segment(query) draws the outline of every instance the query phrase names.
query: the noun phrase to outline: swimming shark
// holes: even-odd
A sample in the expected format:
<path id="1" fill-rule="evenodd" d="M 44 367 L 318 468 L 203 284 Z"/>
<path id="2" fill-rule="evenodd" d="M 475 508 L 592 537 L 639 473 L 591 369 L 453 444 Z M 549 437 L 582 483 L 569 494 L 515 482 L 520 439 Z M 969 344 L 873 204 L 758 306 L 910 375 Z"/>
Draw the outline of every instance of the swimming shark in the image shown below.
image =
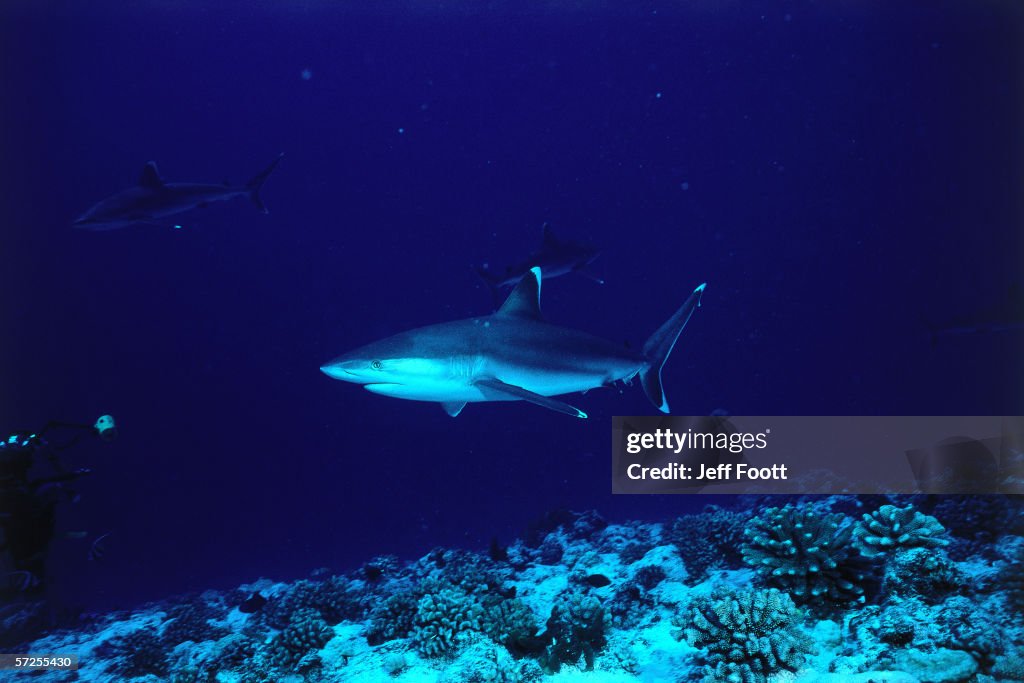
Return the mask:
<path id="1" fill-rule="evenodd" d="M 486 268 L 475 268 L 477 273 L 491 289 L 495 297 L 495 304 L 499 302 L 498 293 L 502 288 L 515 286 L 532 267 L 541 267 L 547 279 L 570 273 L 578 273 L 603 285 L 603 280 L 586 269 L 600 255 L 600 251 L 588 245 L 558 238 L 546 222 L 542 227 L 542 243 L 540 248 L 528 256 L 526 260 L 518 264 L 509 266 L 502 272 L 496 272 Z"/>
<path id="2" fill-rule="evenodd" d="M 439 402 L 448 414 L 456 417 L 469 402 L 523 400 L 574 417 L 587 418 L 586 412 L 553 397 L 629 381 L 638 375 L 647 397 L 661 412 L 670 412 L 661 381 L 662 368 L 694 310 L 699 306 L 706 283 L 697 287 L 679 309 L 647 340 L 640 353 L 587 333 L 553 325 L 543 319 L 540 306 L 542 269 L 534 266 L 524 275 L 499 310 L 490 315 L 428 326 L 398 334 L 347 353 L 325 364 L 319 369 L 332 378 L 362 385 L 371 392 L 402 399 Z"/>
<path id="3" fill-rule="evenodd" d="M 1024 293 L 1018 285 L 1011 286 L 1003 299 L 971 314 L 949 319 L 938 325 L 934 325 L 923 319 L 922 321 L 928 331 L 930 342 L 934 347 L 940 338 L 982 335 L 1024 330 Z"/>
<path id="4" fill-rule="evenodd" d="M 122 191 L 96 204 L 76 220 L 73 225 L 77 228 L 100 231 L 122 228 L 138 224 L 162 225 L 160 219 L 197 208 L 202 208 L 213 202 L 246 196 L 262 213 L 268 213 L 259 193 L 266 180 L 276 167 L 284 155 L 280 154 L 267 167 L 243 186 L 190 183 L 165 183 L 159 174 L 156 163 L 151 161 L 144 166 L 136 186 Z"/>

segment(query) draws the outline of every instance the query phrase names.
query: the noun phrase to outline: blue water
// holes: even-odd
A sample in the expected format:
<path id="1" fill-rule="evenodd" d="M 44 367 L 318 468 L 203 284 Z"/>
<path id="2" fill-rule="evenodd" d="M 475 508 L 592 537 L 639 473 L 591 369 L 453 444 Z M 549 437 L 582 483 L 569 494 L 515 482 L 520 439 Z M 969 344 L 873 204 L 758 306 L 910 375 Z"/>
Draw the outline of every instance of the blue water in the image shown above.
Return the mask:
<path id="1" fill-rule="evenodd" d="M 527 404 L 472 404 L 455 420 L 435 405 L 380 397 L 321 375 L 318 365 L 344 351 L 410 327 L 488 313 L 492 298 L 470 266 L 516 263 L 539 245 L 541 224 L 604 249 L 594 268 L 607 284 L 569 276 L 545 282 L 542 305 L 549 320 L 639 347 L 701 281 L 709 288 L 664 371 L 665 388 L 675 414 L 1021 414 L 1022 332 L 985 333 L 930 340 L 929 327 L 999 305 L 1022 283 L 1020 8 L 1007 3 L 585 3 L 416 3 L 167 3 L 18 2 L 0 6 L 0 180 L 0 301 L 5 339 L 0 346 L 0 426 L 9 430 L 112 413 L 122 432 L 116 444 L 83 444 L 66 459 L 95 473 L 77 485 L 81 500 L 60 510 L 59 530 L 110 534 L 103 562 L 89 562 L 87 542 L 60 539 L 53 548 L 52 589 L 71 604 L 103 609 L 263 576 L 295 577 L 322 566 L 342 571 L 380 553 L 413 558 L 438 545 L 484 549 L 492 537 L 507 541 L 552 508 L 597 509 L 609 519 L 660 519 L 700 507 L 703 499 L 610 496 L 609 417 L 653 412 L 639 388 L 595 390 L 572 400 L 591 416 L 579 421 Z M 286 156 L 263 190 L 268 216 L 239 199 L 180 216 L 181 229 L 142 227 L 102 233 L 75 231 L 69 224 L 93 203 L 134 183 L 145 161 L 156 160 L 166 181 L 244 182 L 282 151 Z"/>

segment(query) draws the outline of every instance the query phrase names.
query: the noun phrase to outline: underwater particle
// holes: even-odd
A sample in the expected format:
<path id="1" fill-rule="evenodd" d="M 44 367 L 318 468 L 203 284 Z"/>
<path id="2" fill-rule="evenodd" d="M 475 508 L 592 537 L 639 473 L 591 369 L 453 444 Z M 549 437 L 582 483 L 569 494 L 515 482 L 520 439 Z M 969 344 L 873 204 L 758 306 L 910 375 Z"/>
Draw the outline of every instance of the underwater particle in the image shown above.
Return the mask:
<path id="1" fill-rule="evenodd" d="M 183 226 L 179 224 L 172 225 L 173 229 L 179 230 L 177 229 L 182 229 Z"/>
<path id="2" fill-rule="evenodd" d="M 657 99 L 661 99 L 662 97 L 662 93 L 660 92 L 656 92 L 655 97 Z"/>
<path id="3" fill-rule="evenodd" d="M 312 72 L 309 68 L 305 68 L 301 70 L 300 75 L 303 80 L 307 81 L 311 80 L 312 76 Z"/>
<path id="4" fill-rule="evenodd" d="M 397 130 L 398 134 L 402 135 L 403 134 L 405 133 L 405 128 L 403 127 L 399 127 Z"/>
<path id="5" fill-rule="evenodd" d="M 680 188 L 685 191 L 689 190 L 690 186 L 689 182 L 684 181 L 680 184 Z"/>

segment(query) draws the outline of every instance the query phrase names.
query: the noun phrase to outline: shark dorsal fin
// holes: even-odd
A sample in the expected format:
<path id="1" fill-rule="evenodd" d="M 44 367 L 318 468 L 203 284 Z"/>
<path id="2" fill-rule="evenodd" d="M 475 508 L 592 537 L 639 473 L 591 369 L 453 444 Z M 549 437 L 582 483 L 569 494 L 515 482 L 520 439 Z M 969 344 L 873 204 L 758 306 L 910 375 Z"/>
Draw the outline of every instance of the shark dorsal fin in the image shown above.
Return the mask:
<path id="1" fill-rule="evenodd" d="M 542 226 L 542 244 L 552 246 L 560 244 L 560 242 L 553 232 L 549 223 L 545 222 Z"/>
<path id="2" fill-rule="evenodd" d="M 149 189 L 160 189 L 164 184 L 159 174 L 156 163 L 150 160 L 144 167 L 140 175 L 138 184 L 142 187 Z"/>
<path id="3" fill-rule="evenodd" d="M 495 315 L 499 315 L 538 320 L 542 318 L 540 306 L 541 282 L 541 269 L 533 266 L 522 278 Z"/>

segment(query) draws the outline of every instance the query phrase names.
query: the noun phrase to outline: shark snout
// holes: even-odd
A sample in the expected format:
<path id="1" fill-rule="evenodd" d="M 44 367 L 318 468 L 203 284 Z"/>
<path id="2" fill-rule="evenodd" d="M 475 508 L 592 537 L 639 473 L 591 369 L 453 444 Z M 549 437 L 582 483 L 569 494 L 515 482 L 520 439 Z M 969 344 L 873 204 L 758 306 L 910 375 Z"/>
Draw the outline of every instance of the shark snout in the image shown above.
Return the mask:
<path id="1" fill-rule="evenodd" d="M 320 367 L 321 372 L 334 379 L 356 383 L 362 383 L 369 382 L 371 378 L 366 377 L 366 369 L 367 363 L 363 361 L 350 359 L 343 357 L 328 362 Z"/>

